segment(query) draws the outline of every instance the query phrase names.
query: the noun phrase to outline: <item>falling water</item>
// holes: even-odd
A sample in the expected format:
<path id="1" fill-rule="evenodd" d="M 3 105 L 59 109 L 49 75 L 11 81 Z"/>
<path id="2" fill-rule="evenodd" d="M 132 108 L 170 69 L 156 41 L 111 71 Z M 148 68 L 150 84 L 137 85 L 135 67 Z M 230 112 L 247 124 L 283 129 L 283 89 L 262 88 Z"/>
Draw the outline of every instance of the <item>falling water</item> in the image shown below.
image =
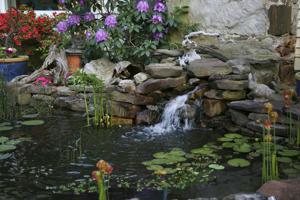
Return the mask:
<path id="1" fill-rule="evenodd" d="M 167 103 L 163 112 L 161 122 L 153 126 L 145 128 L 146 131 L 149 131 L 153 133 L 160 134 L 166 133 L 169 132 L 180 129 L 186 130 L 191 129 L 192 125 L 192 123 L 190 119 L 186 118 L 184 120 L 180 119 L 182 118 L 182 112 L 188 112 L 187 111 L 187 107 L 186 102 L 188 99 L 188 94 L 180 96 L 179 96 Z"/>

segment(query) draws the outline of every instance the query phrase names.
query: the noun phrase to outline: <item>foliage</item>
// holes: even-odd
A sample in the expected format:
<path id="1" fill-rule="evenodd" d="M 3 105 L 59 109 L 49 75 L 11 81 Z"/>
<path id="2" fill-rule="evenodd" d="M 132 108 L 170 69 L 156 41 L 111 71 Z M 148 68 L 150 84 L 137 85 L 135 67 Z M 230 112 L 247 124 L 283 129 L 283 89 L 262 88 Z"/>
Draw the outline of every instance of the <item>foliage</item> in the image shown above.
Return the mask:
<path id="1" fill-rule="evenodd" d="M 157 1 L 153 7 L 146 1 L 127 0 L 121 1 L 113 0 L 105 2 L 93 0 L 89 1 L 67 0 L 62 1 L 62 3 L 71 13 L 67 19 L 57 24 L 57 29 L 59 32 L 84 36 L 86 41 L 85 54 L 89 59 L 107 56 L 112 60 L 116 61 L 125 60 L 137 61 L 143 62 L 149 58 L 154 50 L 158 48 L 159 45 L 164 43 L 166 38 L 165 36 L 170 28 L 177 26 L 173 16 L 169 16 L 166 8 L 165 1 Z M 90 13 L 86 8 L 92 8 L 94 14 Z"/>
<path id="2" fill-rule="evenodd" d="M 7 86 L 7 84 L 5 80 L 0 76 L 0 120 L 10 120 L 15 118 L 19 116 L 19 112 L 20 112 L 19 108 L 17 105 L 16 100 L 12 93 Z"/>
<path id="3" fill-rule="evenodd" d="M 0 13 L 0 46 L 4 46 L 6 53 L 5 55 L 2 50 L 0 54 L 2 58 L 15 56 L 18 54 L 14 53 L 13 55 L 7 52 L 10 48 L 17 48 L 19 54 L 33 55 L 34 52 L 39 51 L 46 53 L 53 40 L 58 41 L 60 36 L 52 29 L 57 22 L 55 17 L 43 16 L 36 16 L 33 10 L 18 10 L 15 8 L 11 8 L 5 13 Z"/>

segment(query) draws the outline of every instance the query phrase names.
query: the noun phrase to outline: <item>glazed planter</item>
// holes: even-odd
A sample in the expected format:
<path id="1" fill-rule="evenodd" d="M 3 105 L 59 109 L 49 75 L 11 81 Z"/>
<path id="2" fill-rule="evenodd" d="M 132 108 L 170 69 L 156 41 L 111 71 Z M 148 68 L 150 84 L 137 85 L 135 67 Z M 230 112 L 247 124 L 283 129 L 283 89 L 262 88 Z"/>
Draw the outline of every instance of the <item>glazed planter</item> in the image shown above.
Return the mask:
<path id="1" fill-rule="evenodd" d="M 300 72 L 296 73 L 295 77 L 296 81 L 296 88 L 297 96 L 300 97 Z"/>
<path id="2" fill-rule="evenodd" d="M 67 61 L 68 63 L 69 71 L 72 73 L 74 73 L 82 67 L 82 58 L 81 60 L 82 55 L 82 51 L 77 49 L 78 50 L 71 49 L 67 49 L 69 50 L 66 50 Z"/>
<path id="3" fill-rule="evenodd" d="M 10 58 L 0 59 L 0 73 L 4 78 L 6 81 L 10 81 L 14 78 L 18 76 L 26 74 L 28 70 L 28 63 L 29 57 L 27 56 L 19 56 L 21 57 L 14 58 Z"/>

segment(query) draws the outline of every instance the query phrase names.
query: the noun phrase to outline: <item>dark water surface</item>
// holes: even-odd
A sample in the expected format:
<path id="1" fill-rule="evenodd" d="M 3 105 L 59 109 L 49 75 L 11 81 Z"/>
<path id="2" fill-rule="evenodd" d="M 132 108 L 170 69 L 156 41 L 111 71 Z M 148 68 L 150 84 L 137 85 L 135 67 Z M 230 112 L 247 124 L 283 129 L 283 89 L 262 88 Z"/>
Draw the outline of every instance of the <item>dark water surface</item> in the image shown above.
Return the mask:
<path id="1" fill-rule="evenodd" d="M 68 183 L 90 176 L 91 172 L 95 169 L 95 164 L 100 158 L 109 161 L 114 167 L 113 175 L 125 175 L 135 177 L 143 177 L 146 172 L 144 167 L 141 162 L 152 159 L 152 154 L 159 151 L 166 151 L 176 147 L 181 148 L 187 151 L 193 148 L 201 147 L 209 141 L 213 141 L 221 135 L 204 130 L 193 130 L 185 132 L 175 132 L 162 135 L 149 134 L 142 132 L 142 128 L 120 128 L 104 129 L 82 128 L 85 124 L 84 120 L 80 117 L 68 116 L 55 116 L 48 118 L 45 125 L 36 127 L 22 127 L 1 135 L 12 137 L 32 137 L 33 142 L 20 145 L 12 157 L 4 161 L 0 161 L 0 200 L 8 200 L 27 199 L 25 200 L 44 199 L 77 200 L 97 199 L 96 194 L 76 195 L 61 195 L 53 194 L 49 188 Z M 184 199 L 200 197 L 223 197 L 230 194 L 240 192 L 254 192 L 260 186 L 259 165 L 255 163 L 250 167 L 243 169 L 239 169 L 227 168 L 226 170 L 215 173 L 217 178 L 214 182 L 203 185 L 195 185 L 183 191 L 171 191 L 169 199 Z M 130 190 L 118 189 L 113 183 L 110 193 L 110 200 L 120 200 L 137 197 L 143 200 L 158 200 L 162 199 L 162 192 L 147 191 L 137 192 Z M 77 140 L 81 137 L 83 157 L 78 160 L 80 142 Z"/>

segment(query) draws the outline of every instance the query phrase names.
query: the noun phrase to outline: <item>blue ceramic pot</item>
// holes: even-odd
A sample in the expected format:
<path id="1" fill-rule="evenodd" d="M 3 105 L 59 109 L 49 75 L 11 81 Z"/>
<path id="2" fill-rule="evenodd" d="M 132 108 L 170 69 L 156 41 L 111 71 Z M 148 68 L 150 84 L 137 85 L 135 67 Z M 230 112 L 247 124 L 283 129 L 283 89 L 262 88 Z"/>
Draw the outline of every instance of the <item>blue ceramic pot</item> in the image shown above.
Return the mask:
<path id="1" fill-rule="evenodd" d="M 296 88 L 297 96 L 300 97 L 300 72 L 296 73 L 295 77 L 296 79 Z"/>
<path id="2" fill-rule="evenodd" d="M 24 57 L 1 59 L 0 60 L 0 73 L 4 78 L 6 81 L 10 81 L 14 78 L 18 76 L 26 74 L 28 69 L 28 64 L 27 66 L 28 61 L 28 57 L 26 56 L 24 56 Z"/>

